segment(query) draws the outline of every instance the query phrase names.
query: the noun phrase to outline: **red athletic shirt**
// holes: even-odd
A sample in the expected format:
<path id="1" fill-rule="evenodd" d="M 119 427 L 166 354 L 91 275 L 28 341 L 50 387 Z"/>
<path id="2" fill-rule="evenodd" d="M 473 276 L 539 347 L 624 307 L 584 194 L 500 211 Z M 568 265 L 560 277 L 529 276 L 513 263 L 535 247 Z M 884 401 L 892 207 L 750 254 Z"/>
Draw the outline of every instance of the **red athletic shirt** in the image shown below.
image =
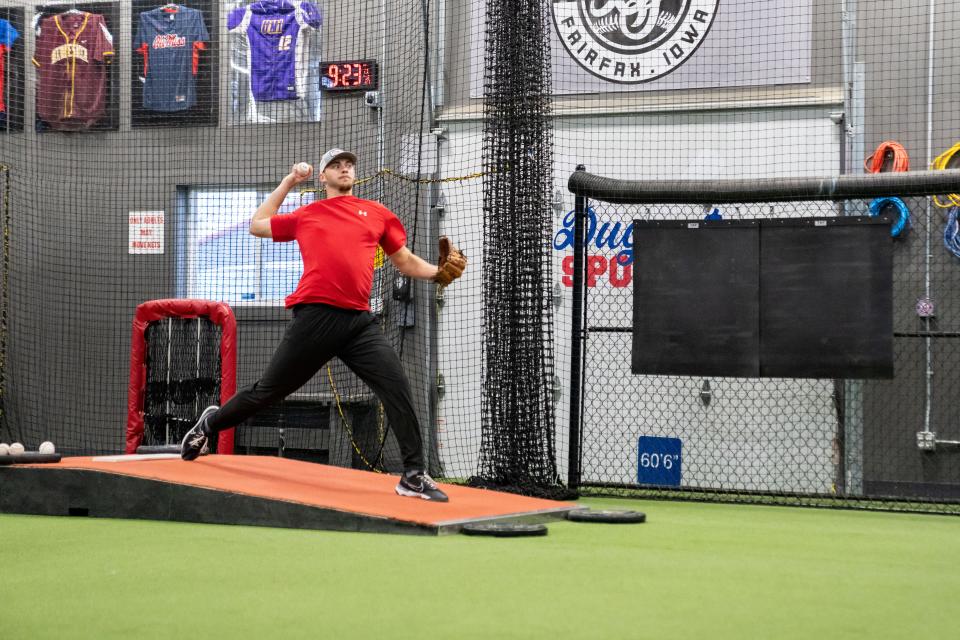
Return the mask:
<path id="1" fill-rule="evenodd" d="M 350 196 L 339 196 L 315 202 L 300 208 L 290 214 L 271 217 L 272 239 L 277 242 L 297 240 L 304 265 L 304 271 L 295 291 L 286 298 L 286 308 L 300 303 L 322 303 L 346 309 L 369 310 L 369 298 L 371 290 L 376 249 L 379 244 L 388 257 L 406 245 L 406 231 L 395 214 L 379 203 Z"/>

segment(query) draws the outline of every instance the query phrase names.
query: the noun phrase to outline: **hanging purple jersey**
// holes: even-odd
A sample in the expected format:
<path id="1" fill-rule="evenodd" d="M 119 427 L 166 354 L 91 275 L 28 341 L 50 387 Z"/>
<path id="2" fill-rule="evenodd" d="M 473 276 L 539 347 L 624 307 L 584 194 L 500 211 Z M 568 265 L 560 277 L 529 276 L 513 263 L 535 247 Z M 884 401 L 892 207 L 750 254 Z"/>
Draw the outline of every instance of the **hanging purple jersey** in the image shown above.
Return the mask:
<path id="1" fill-rule="evenodd" d="M 139 29 L 133 47 L 143 55 L 143 73 L 145 80 L 143 91 L 143 107 L 154 111 L 169 112 L 190 109 L 196 102 L 196 77 L 199 61 L 199 51 L 204 49 L 209 36 L 200 11 L 181 6 L 166 6 L 140 14 Z"/>
<path id="2" fill-rule="evenodd" d="M 251 91 L 255 100 L 259 102 L 298 99 L 305 95 L 307 71 L 306 55 L 307 39 L 301 32 L 310 29 L 318 29 L 322 23 L 320 9 L 311 2 L 296 0 L 262 0 L 234 10 L 228 14 L 228 31 L 245 34 L 249 44 L 249 59 Z"/>

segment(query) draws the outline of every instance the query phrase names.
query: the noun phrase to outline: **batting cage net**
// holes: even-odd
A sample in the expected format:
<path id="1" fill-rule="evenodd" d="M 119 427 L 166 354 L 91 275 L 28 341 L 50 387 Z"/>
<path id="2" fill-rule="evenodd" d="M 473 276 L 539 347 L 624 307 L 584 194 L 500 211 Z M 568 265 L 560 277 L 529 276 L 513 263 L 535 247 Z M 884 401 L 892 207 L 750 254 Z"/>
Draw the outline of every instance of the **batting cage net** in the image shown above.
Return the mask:
<path id="1" fill-rule="evenodd" d="M 199 318 L 191 320 L 169 318 L 151 323 L 147 331 L 148 365 L 143 412 L 145 421 L 144 444 L 149 445 L 179 444 L 185 434 L 196 422 L 205 407 L 220 403 L 220 372 L 219 333 L 209 320 Z"/>
<path id="2" fill-rule="evenodd" d="M 934 306 L 931 292 L 953 290 L 960 282 L 955 255 L 939 249 L 946 241 L 932 195 L 960 187 L 960 170 L 813 179 L 628 181 L 607 179 L 578 170 L 569 183 L 578 197 L 573 288 L 583 313 L 574 319 L 573 352 L 583 371 L 574 370 L 570 384 L 583 390 L 571 410 L 578 414 L 569 479 L 584 492 L 752 502 L 875 507 L 957 513 L 957 496 L 948 488 L 960 478 L 948 475 L 938 488 L 923 481 L 936 469 L 941 473 L 960 445 L 952 431 L 954 381 L 960 370 L 957 327 L 939 320 L 958 306 L 955 299 Z M 613 258 L 598 260 L 588 255 L 595 240 L 622 234 L 631 239 Z M 600 289 L 594 285 L 601 278 L 634 285 Z M 612 366 L 609 353 L 625 354 Z"/>
<path id="3" fill-rule="evenodd" d="M 124 451 L 133 323 L 138 305 L 163 298 L 227 304 L 236 318 L 236 389 L 248 388 L 263 374 L 292 317 L 285 303 L 304 271 L 297 242 L 273 242 L 248 233 L 251 215 L 298 162 L 316 165 L 326 150 L 337 147 L 357 154 L 355 196 L 381 202 L 401 219 L 411 251 L 435 264 L 438 236 L 447 235 L 470 260 L 463 277 L 442 288 L 427 280 L 405 281 L 382 251 L 374 259 L 369 306 L 409 377 L 429 472 L 439 478 L 556 497 L 639 482 L 640 437 L 674 437 L 692 453 L 696 441 L 721 443 L 683 460 L 681 486 L 754 493 L 952 499 L 960 495 L 958 458 L 945 443 L 960 438 L 960 415 L 948 396 L 956 321 L 957 196 L 901 196 L 911 223 L 893 245 L 893 379 L 779 376 L 776 391 L 752 376 L 689 376 L 671 381 L 694 394 L 641 385 L 642 373 L 619 378 L 634 356 L 628 335 L 591 333 L 582 363 L 584 425 L 573 408 L 573 319 L 584 307 L 573 295 L 575 203 L 566 181 L 578 165 L 610 179 L 775 179 L 953 169 L 960 133 L 956 34 L 960 7 L 943 1 L 723 0 L 467 0 L 225 0 L 50 2 L 0 0 L 0 171 L 3 219 L 0 441 L 36 446 L 51 439 L 66 456 Z M 401 470 L 400 450 L 378 398 L 335 358 L 293 394 L 235 427 L 234 453 L 284 456 L 384 472 Z M 628 223 L 719 215 L 732 228 L 763 234 L 763 225 L 732 222 L 768 218 L 870 218 L 867 200 L 789 205 L 708 203 L 706 197 L 680 211 L 665 201 L 620 207 L 591 200 L 596 222 L 583 254 L 585 300 L 623 300 L 619 315 L 632 308 L 633 266 L 620 256 L 633 243 Z M 862 488 L 855 495 L 831 439 L 862 425 Z M 287 195 L 280 216 L 326 197 L 316 171 Z M 896 481 L 870 469 L 891 468 L 888 459 L 902 465 Z M 899 204 L 880 204 L 884 216 L 900 218 Z M 697 252 L 685 257 L 690 272 L 702 269 Z M 874 395 L 896 405 L 886 413 L 871 402 Z M 668 420 L 683 422 L 679 435 L 669 435 Z"/>

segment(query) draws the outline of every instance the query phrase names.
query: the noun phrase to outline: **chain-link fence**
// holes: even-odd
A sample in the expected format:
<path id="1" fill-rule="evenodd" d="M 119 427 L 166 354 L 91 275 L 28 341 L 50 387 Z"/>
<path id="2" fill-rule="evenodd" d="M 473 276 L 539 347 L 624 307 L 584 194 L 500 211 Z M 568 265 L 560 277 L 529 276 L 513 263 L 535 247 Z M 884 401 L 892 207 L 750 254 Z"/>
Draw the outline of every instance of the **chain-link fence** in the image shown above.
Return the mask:
<path id="1" fill-rule="evenodd" d="M 960 296 L 960 261 L 948 245 L 957 232 L 954 211 L 937 207 L 926 197 L 831 201 L 806 200 L 712 204 L 709 193 L 677 195 L 702 202 L 691 204 L 623 204 L 593 199 L 583 202 L 583 239 L 582 416 L 577 463 L 571 467 L 584 492 L 833 506 L 882 507 L 891 509 L 960 512 L 956 459 L 960 436 L 960 413 L 954 384 L 960 371 Z M 637 259 L 653 249 L 632 232 L 636 220 L 645 226 L 655 221 L 685 220 L 693 227 L 719 226 L 721 221 L 826 223 L 848 214 L 866 221 L 886 220 L 882 236 L 893 259 L 873 274 L 882 286 L 884 266 L 892 272 L 892 337 L 892 377 L 852 378 L 632 374 L 631 365 L 635 319 L 662 311 L 643 307 L 664 299 L 635 297 L 634 289 L 672 269 L 690 270 L 693 280 L 717 281 L 711 270 L 725 268 L 709 255 L 666 257 L 657 262 Z M 859 279 L 851 268 L 829 272 L 822 305 L 799 309 L 801 323 L 825 323 L 827 335 L 839 324 L 854 338 L 871 330 L 872 312 L 887 310 L 871 302 L 861 287 L 875 284 L 871 278 Z M 674 291 L 681 312 L 676 327 L 693 318 L 722 340 L 729 336 L 716 328 L 728 319 L 712 315 L 710 301 Z M 854 315 L 844 318 L 831 307 L 831 288 L 844 293 Z M 778 312 L 772 296 L 755 291 L 760 316 Z M 798 263 L 796 277 L 813 282 L 817 267 Z M 733 318 L 742 318 L 752 311 L 745 306 L 731 310 Z M 802 325 L 788 341 L 795 346 L 805 332 Z M 698 364 L 708 370 L 710 353 L 704 352 Z M 677 329 L 680 341 L 700 339 Z M 814 334 L 810 349 L 823 342 Z M 736 275 L 725 274 L 721 280 L 737 281 Z"/>

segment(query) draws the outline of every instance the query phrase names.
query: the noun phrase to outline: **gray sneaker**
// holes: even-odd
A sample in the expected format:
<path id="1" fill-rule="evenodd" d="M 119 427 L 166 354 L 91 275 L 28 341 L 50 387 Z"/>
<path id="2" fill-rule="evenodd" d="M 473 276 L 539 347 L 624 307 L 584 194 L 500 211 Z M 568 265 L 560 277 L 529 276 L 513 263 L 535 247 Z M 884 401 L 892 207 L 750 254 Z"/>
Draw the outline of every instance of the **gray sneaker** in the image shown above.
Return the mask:
<path id="1" fill-rule="evenodd" d="M 203 411 L 195 425 L 186 433 L 181 443 L 181 458 L 186 461 L 191 461 L 202 455 L 209 453 L 209 439 L 212 435 L 207 426 L 207 421 L 210 415 L 218 410 L 219 406 L 209 406 Z"/>
<path id="2" fill-rule="evenodd" d="M 448 502 L 449 498 L 444 492 L 440 490 L 436 483 L 429 475 L 422 471 L 408 471 L 401 476 L 400 480 L 395 489 L 398 495 L 409 497 L 413 497 L 440 502 Z"/>

